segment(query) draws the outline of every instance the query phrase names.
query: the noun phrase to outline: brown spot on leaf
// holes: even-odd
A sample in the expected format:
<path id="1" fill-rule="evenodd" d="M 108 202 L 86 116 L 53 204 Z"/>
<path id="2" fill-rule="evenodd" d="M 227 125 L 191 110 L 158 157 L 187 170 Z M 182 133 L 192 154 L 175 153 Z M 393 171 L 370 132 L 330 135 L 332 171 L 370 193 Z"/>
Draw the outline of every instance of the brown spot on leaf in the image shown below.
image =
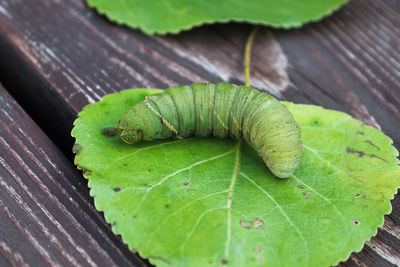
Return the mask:
<path id="1" fill-rule="evenodd" d="M 358 131 L 357 130 L 356 134 L 363 135 L 364 135 L 364 132 Z"/>
<path id="2" fill-rule="evenodd" d="M 355 220 L 353 222 L 354 225 L 359 225 L 361 223 L 359 221 Z"/>
<path id="3" fill-rule="evenodd" d="M 172 263 L 170 261 L 160 256 L 155 256 L 149 255 L 148 258 L 152 258 L 161 260 L 161 261 L 165 262 L 165 263 L 170 265 Z"/>
<path id="4" fill-rule="evenodd" d="M 244 221 L 240 221 L 240 225 L 244 228 L 249 229 L 251 227 L 248 223 Z"/>
<path id="5" fill-rule="evenodd" d="M 369 144 L 379 150 L 381 149 L 371 141 L 369 140 L 365 140 L 363 141 Z"/>
<path id="6" fill-rule="evenodd" d="M 261 247 L 257 247 L 256 250 L 258 253 L 264 252 L 263 251 Z"/>
<path id="7" fill-rule="evenodd" d="M 113 137 L 111 136 L 115 136 L 115 134 L 116 134 L 114 129 L 112 128 L 110 128 L 106 127 L 108 128 L 103 128 L 102 133 L 103 135 Z"/>
<path id="8" fill-rule="evenodd" d="M 118 187 L 114 188 L 113 187 L 113 191 L 115 192 L 119 192 L 122 190 Z"/>
<path id="9" fill-rule="evenodd" d="M 72 152 L 77 155 L 81 152 L 82 148 L 82 146 L 80 144 L 76 143 L 73 145 Z"/>
<path id="10" fill-rule="evenodd" d="M 356 192 L 355 197 L 358 197 L 362 194 L 358 193 L 357 193 Z"/>
<path id="11" fill-rule="evenodd" d="M 358 168 L 351 168 L 350 166 L 346 166 L 349 171 L 354 172 L 361 171 L 364 169 Z"/>
<path id="12" fill-rule="evenodd" d="M 88 174 L 92 171 L 91 170 L 80 165 L 77 165 L 77 168 L 82 171 L 83 174 L 86 175 L 84 174 Z"/>
<path id="13" fill-rule="evenodd" d="M 303 185 L 298 185 L 295 187 L 301 188 L 299 189 L 304 189 L 306 187 Z"/>
<path id="14" fill-rule="evenodd" d="M 365 185 L 365 182 L 362 180 L 353 175 L 348 175 L 348 177 L 364 185 Z M 364 195 L 363 198 L 365 197 Z"/>
<path id="15" fill-rule="evenodd" d="M 253 221 L 253 227 L 257 229 L 258 228 L 262 227 L 264 224 L 265 223 L 261 220 L 259 219 L 257 219 Z"/>
<path id="16" fill-rule="evenodd" d="M 386 160 L 374 154 L 369 154 L 359 150 L 357 150 L 347 147 L 346 150 L 347 153 L 357 154 L 359 158 L 361 158 L 365 156 L 372 158 L 376 158 L 381 160 L 385 162 L 387 162 Z"/>
<path id="17" fill-rule="evenodd" d="M 261 256 L 259 256 L 258 259 L 258 261 L 262 262 L 263 260 L 264 262 L 264 258 Z"/>
<path id="18" fill-rule="evenodd" d="M 220 262 L 224 265 L 226 265 L 228 262 L 228 260 L 224 259 Z"/>
<path id="19" fill-rule="evenodd" d="M 189 184 L 189 182 L 184 182 L 183 184 L 184 186 L 188 186 Z"/>

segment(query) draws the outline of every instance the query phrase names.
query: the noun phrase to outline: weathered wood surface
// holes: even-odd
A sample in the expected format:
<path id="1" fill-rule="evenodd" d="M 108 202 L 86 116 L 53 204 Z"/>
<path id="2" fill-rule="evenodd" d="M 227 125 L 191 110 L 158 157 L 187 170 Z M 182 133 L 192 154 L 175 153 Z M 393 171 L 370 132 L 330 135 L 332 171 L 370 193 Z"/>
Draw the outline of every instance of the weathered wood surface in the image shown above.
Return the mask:
<path id="1" fill-rule="evenodd" d="M 80 174 L 73 165 L 0 85 L 0 228 L 0 266 L 55 266 L 59 265 L 68 266 L 110 266 L 145 265 L 143 261 L 135 255 L 113 234 L 101 215 L 93 208 L 93 204 L 88 201 L 88 189 Z"/>
<path id="2" fill-rule="evenodd" d="M 0 0 L 0 57 L 4 64 L 0 64 L 0 75 L 13 94 L 39 124 L 66 154 L 73 142 L 69 135 L 74 118 L 84 105 L 100 100 L 103 95 L 123 89 L 136 87 L 163 88 L 179 84 L 188 84 L 199 81 L 244 83 L 242 66 L 244 43 L 251 26 L 234 24 L 201 27 L 175 36 L 147 36 L 137 31 L 111 23 L 88 8 L 82 0 L 59 1 L 47 0 L 22 0 L 14 1 Z M 310 103 L 347 112 L 356 118 L 381 129 L 395 141 L 396 148 L 400 147 L 400 0 L 353 0 L 341 10 L 320 23 L 315 23 L 298 30 L 283 31 L 264 28 L 257 36 L 253 48 L 251 85 L 261 90 L 266 90 L 280 98 L 300 103 Z M 400 201 L 398 196 L 393 202 L 393 211 L 386 219 L 385 225 L 360 253 L 354 254 L 344 265 L 379 266 L 400 265 Z"/>

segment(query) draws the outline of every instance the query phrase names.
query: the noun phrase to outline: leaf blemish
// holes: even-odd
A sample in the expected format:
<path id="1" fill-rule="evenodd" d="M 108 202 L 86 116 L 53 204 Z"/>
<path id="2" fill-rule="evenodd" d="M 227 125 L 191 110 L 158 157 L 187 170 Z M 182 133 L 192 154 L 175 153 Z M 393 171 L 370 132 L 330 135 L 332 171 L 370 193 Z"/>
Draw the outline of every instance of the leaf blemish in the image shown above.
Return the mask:
<path id="1" fill-rule="evenodd" d="M 370 140 L 364 140 L 364 142 L 365 142 L 376 148 L 376 149 L 380 150 L 381 149 Z"/>
<path id="2" fill-rule="evenodd" d="M 355 197 L 358 197 L 362 194 L 358 193 L 357 193 L 356 192 Z"/>
<path id="3" fill-rule="evenodd" d="M 354 221 L 353 222 L 354 225 L 359 225 L 360 223 L 360 222 L 356 220 Z"/>
<path id="4" fill-rule="evenodd" d="M 250 226 L 247 222 L 243 221 L 240 221 L 240 225 L 244 228 L 249 229 L 250 227 Z"/>
<path id="5" fill-rule="evenodd" d="M 253 227 L 257 229 L 258 228 L 262 227 L 264 224 L 265 223 L 261 220 L 259 219 L 257 219 L 253 221 Z"/>
<path id="6" fill-rule="evenodd" d="M 220 262 L 224 265 L 226 265 L 228 262 L 228 260 L 224 259 Z"/>
<path id="7" fill-rule="evenodd" d="M 169 204 L 165 204 L 165 208 L 169 208 L 171 206 Z"/>
<path id="8" fill-rule="evenodd" d="M 167 264 L 169 265 L 172 263 L 170 261 L 160 256 L 154 256 L 150 255 L 149 257 L 148 255 L 148 258 L 152 258 L 161 260 Z"/>
<path id="9" fill-rule="evenodd" d="M 110 225 L 112 226 L 116 226 L 117 225 L 116 221 L 112 221 L 114 222 Z"/>
<path id="10" fill-rule="evenodd" d="M 303 192 L 303 197 L 308 198 L 309 198 L 310 192 Z"/>
<path id="11" fill-rule="evenodd" d="M 76 143 L 73 145 L 72 152 L 77 155 L 78 154 L 81 152 L 82 148 L 82 146 L 80 144 Z"/>
<path id="12" fill-rule="evenodd" d="M 118 187 L 114 188 L 113 187 L 113 191 L 115 192 L 119 192 L 122 190 Z"/>
<path id="13" fill-rule="evenodd" d="M 264 252 L 263 251 L 261 247 L 257 247 L 256 250 L 258 253 Z"/>
<path id="14" fill-rule="evenodd" d="M 371 158 L 376 158 L 381 160 L 385 162 L 387 162 L 386 160 L 374 154 L 369 154 L 362 151 L 356 150 L 349 147 L 347 147 L 346 150 L 347 153 L 356 154 L 358 154 L 358 157 L 361 158 L 364 156 L 367 156 Z"/>
<path id="15" fill-rule="evenodd" d="M 300 185 L 295 186 L 299 188 L 301 189 L 304 189 L 305 187 L 305 186 L 300 184 Z"/>
<path id="16" fill-rule="evenodd" d="M 259 256 L 258 259 L 258 261 L 262 262 L 263 260 L 264 262 L 264 258 L 261 256 Z"/>
<path id="17" fill-rule="evenodd" d="M 113 128 L 105 127 L 107 128 L 103 128 L 102 133 L 103 135 L 113 137 L 111 136 L 115 136 L 115 134 L 116 134 L 114 129 Z"/>
<path id="18" fill-rule="evenodd" d="M 91 171 L 89 169 L 79 165 L 77 165 L 77 168 L 82 171 L 83 174 L 90 173 Z"/>
<path id="19" fill-rule="evenodd" d="M 187 186 L 191 183 L 187 182 L 184 182 L 183 185 L 185 186 Z"/>
<path id="20" fill-rule="evenodd" d="M 364 135 L 364 132 L 358 131 L 357 130 L 356 134 L 363 135 Z"/>

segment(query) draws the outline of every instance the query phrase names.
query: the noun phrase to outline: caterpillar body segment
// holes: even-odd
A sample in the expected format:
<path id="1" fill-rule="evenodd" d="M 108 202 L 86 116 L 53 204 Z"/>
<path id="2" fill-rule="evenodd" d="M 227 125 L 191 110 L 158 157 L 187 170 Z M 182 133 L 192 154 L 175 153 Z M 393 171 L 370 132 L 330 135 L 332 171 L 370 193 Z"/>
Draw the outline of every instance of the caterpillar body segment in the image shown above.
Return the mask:
<path id="1" fill-rule="evenodd" d="M 238 139 L 243 138 L 249 142 L 258 152 L 274 175 L 281 178 L 289 177 L 300 164 L 302 151 L 302 143 L 300 137 L 300 128 L 287 108 L 277 100 L 271 96 L 246 86 L 238 86 L 227 83 L 210 84 L 202 83 L 196 83 L 189 86 L 177 86 L 168 88 L 164 92 L 148 96 L 141 102 L 137 104 L 124 113 L 117 127 L 123 141 L 130 144 L 143 140 L 153 140 L 171 138 L 183 138 L 191 136 L 203 137 L 212 135 L 219 138 L 229 137 Z"/>

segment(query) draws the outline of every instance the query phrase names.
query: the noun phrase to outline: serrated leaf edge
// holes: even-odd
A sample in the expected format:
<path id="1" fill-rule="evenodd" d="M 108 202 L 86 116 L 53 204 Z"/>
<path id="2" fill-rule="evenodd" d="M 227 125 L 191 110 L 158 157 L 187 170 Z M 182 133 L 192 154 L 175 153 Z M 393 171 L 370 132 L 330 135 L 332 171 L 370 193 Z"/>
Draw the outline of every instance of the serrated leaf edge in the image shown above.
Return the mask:
<path id="1" fill-rule="evenodd" d="M 89 7 L 94 9 L 100 14 L 106 17 L 110 21 L 122 26 L 126 26 L 136 30 L 139 30 L 148 35 L 152 35 L 155 34 L 159 35 L 176 34 L 194 29 L 200 27 L 204 25 L 211 25 L 216 23 L 225 24 L 231 22 L 244 23 L 248 23 L 257 25 L 268 26 L 275 29 L 295 29 L 300 28 L 304 25 L 310 23 L 314 23 L 319 21 L 329 16 L 338 10 L 349 2 L 349 0 L 346 1 L 333 8 L 327 10 L 319 14 L 314 17 L 301 22 L 300 21 L 296 22 L 286 23 L 281 24 L 256 20 L 236 18 L 223 19 L 209 20 L 203 20 L 200 22 L 196 22 L 184 27 L 167 30 L 151 30 L 141 26 L 137 23 L 133 23 L 125 22 L 113 16 L 110 16 L 104 8 L 101 8 L 91 3 L 90 4 L 90 0 L 86 0 Z"/>

